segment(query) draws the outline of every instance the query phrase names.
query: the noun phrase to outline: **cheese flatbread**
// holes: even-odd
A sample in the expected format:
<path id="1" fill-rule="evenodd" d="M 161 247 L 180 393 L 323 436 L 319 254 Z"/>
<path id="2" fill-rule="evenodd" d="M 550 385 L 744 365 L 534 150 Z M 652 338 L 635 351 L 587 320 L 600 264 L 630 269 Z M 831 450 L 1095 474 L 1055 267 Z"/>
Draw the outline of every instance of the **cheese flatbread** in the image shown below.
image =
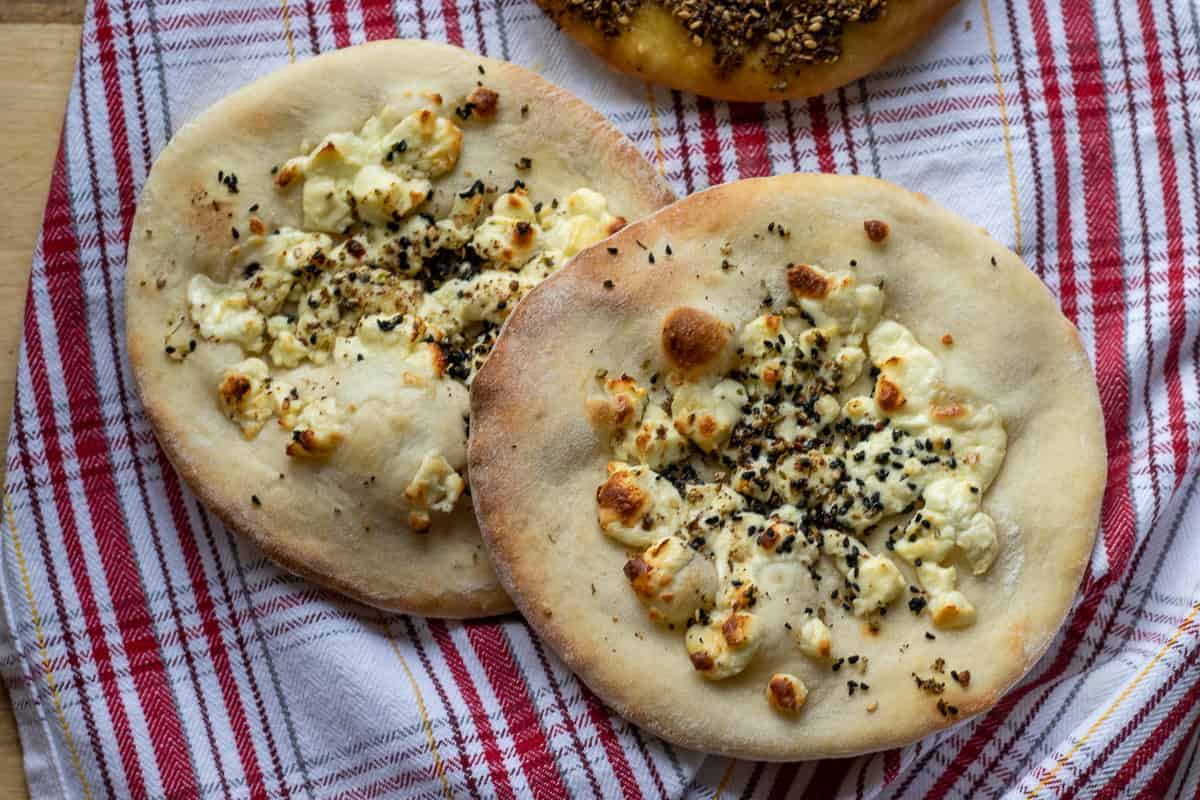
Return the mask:
<path id="1" fill-rule="evenodd" d="M 531 294 L 509 322 L 472 389 L 471 470 L 476 511 L 502 581 L 533 625 L 598 694 L 628 718 L 683 746 L 747 758 L 787 760 L 849 755 L 903 744 L 989 708 L 1045 650 L 1075 596 L 1096 529 L 1107 461 L 1095 378 L 1074 328 L 1021 260 L 979 230 L 918 195 L 869 178 L 793 175 L 729 184 L 686 198 L 586 252 Z"/>
<path id="2" fill-rule="evenodd" d="M 588 106 L 523 69 L 443 45 L 396 40 L 352 48 L 286 68 L 228 97 L 178 132 L 151 170 L 131 233 L 127 287 L 127 322 L 131 359 L 148 416 L 169 458 L 198 495 L 230 526 L 252 537 L 277 563 L 324 585 L 383 608 L 446 616 L 477 616 L 511 609 L 481 543 L 470 505 L 466 457 L 469 386 L 506 317 L 529 290 L 579 251 L 671 200 L 664 184 L 628 141 Z"/>

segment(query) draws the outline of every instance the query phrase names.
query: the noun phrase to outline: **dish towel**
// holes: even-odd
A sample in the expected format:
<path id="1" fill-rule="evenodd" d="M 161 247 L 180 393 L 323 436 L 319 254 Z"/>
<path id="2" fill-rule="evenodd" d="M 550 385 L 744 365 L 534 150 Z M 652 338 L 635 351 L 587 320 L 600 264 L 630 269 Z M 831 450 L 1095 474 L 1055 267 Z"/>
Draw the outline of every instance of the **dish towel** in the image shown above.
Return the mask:
<path id="1" fill-rule="evenodd" d="M 92 0 L 28 294 L 7 465 L 2 534 L 3 676 L 15 707 L 32 796 L 77 798 L 858 797 L 1195 797 L 1200 779 L 1200 502 L 1200 252 L 1200 6 L 1189 0 L 963 0 L 926 41 L 879 72 L 824 97 L 774 104 L 731 104 L 690 96 L 614 74 L 556 31 L 529 0 L 383 0 Z M 442 40 L 531 67 L 600 108 L 655 162 L 681 195 L 739 177 L 815 170 L 872 174 L 923 192 L 991 231 L 1036 270 L 1080 330 L 1100 381 L 1110 459 L 1102 527 L 1078 599 L 1044 659 L 992 712 L 908 747 L 853 759 L 773 766 L 707 756 L 669 746 L 615 716 L 568 671 L 517 616 L 467 624 L 384 614 L 351 603 L 280 571 L 198 505 L 159 451 L 134 389 L 123 334 L 123 261 L 135 204 L 153 159 L 178 128 L 224 94 L 289 62 L 365 41 L 398 36 Z"/>

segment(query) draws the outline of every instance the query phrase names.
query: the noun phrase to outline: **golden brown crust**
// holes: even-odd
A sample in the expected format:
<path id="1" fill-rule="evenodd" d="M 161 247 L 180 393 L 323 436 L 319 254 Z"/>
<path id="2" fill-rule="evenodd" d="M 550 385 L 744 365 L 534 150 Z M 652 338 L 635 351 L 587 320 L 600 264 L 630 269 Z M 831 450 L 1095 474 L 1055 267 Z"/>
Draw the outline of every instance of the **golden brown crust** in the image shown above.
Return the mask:
<path id="1" fill-rule="evenodd" d="M 408 508 L 399 474 L 411 475 L 424 452 L 423 436 L 466 439 L 459 413 L 437 416 L 429 409 L 467 407 L 465 388 L 427 400 L 419 385 L 397 398 L 392 386 L 403 385 L 398 374 L 371 378 L 366 366 L 333 389 L 348 392 L 351 381 L 368 395 L 338 449 L 326 454 L 272 424 L 248 441 L 224 415 L 217 393 L 224 369 L 244 357 L 236 345 L 204 342 L 180 364 L 164 358 L 163 341 L 171 317 L 183 310 L 187 282 L 199 271 L 221 282 L 229 277 L 230 228 L 235 225 L 275 227 L 299 222 L 299 191 L 276 187 L 289 181 L 286 170 L 269 171 L 330 132 L 354 129 L 385 104 L 417 104 L 411 92 L 429 91 L 448 102 L 461 103 L 482 79 L 497 94 L 488 119 L 463 120 L 463 155 L 449 180 L 469 184 L 471 175 L 507 186 L 520 176 L 536 195 L 563 195 L 587 185 L 607 196 L 613 212 L 638 217 L 670 201 L 670 191 L 632 145 L 592 108 L 526 70 L 440 44 L 392 40 L 351 48 L 283 69 L 230 96 L 182 128 L 156 162 L 144 189 L 131 236 L 126 298 L 130 359 L 146 412 L 166 454 L 189 486 L 229 527 L 250 538 L 285 569 L 373 606 L 435 616 L 472 617 L 506 612 L 513 606 L 496 580 L 469 506 L 432 517 Z M 218 169 L 240 175 L 240 191 L 234 195 L 217 181 Z M 533 168 L 517 174 L 513 162 L 534 155 Z M 529 151 L 529 129 L 539 130 L 537 151 Z M 301 374 L 320 377 L 316 368 L 300 368 Z"/>
<path id="2" fill-rule="evenodd" d="M 539 5 L 563 30 L 616 70 L 677 89 L 728 100 L 745 101 L 772 101 L 818 95 L 862 77 L 920 41 L 953 6 L 957 0 L 893 0 L 885 17 L 872 23 L 848 26 L 842 41 L 843 54 L 836 63 L 809 65 L 797 74 L 780 76 L 765 69 L 763 47 L 749 54 L 744 65 L 729 75 L 722 75 L 714 64 L 714 50 L 710 44 L 694 45 L 688 32 L 667 10 L 653 2 L 645 2 L 633 16 L 630 31 L 610 39 L 586 21 L 568 12 L 571 0 L 538 0 Z M 787 86 L 778 87 L 782 79 Z"/>
<path id="3" fill-rule="evenodd" d="M 789 760 L 848 755 L 901 745 L 989 708 L 1045 651 L 1070 605 L 1092 548 L 1105 478 L 1104 431 L 1093 374 L 1074 328 L 1061 314 L 1046 289 L 1018 258 L 977 228 L 920 196 L 869 178 L 795 175 L 742 181 L 697 194 L 631 226 L 610 241 L 628 260 L 595 247 L 534 291 L 515 312 L 473 387 L 470 462 L 475 507 L 502 582 L 542 637 L 593 690 L 625 717 L 682 746 L 747 758 Z M 859 282 L 887 281 L 885 315 L 903 323 L 927 346 L 952 331 L 955 347 L 937 350 L 950 382 L 995 405 L 1005 421 L 1009 443 L 1004 467 L 982 501 L 1002 535 L 1001 555 L 985 576 L 959 574 L 963 591 L 976 605 L 978 621 L 965 629 L 945 631 L 897 606 L 877 632 L 861 621 L 834 615 L 832 661 L 855 652 L 871 657 L 864 676 L 800 655 L 794 641 L 762 650 L 743 674 L 714 683 L 700 674 L 716 667 L 702 651 L 688 657 L 680 646 L 680 632 L 652 622 L 623 572 L 628 555 L 598 529 L 593 501 L 611 455 L 582 412 L 598 369 L 637 376 L 665 365 L 660 342 L 660 322 L 671 309 L 690 305 L 739 326 L 762 314 L 762 286 L 777 300 L 789 296 L 786 265 L 799 259 L 834 270 L 856 261 Z M 777 673 L 794 674 L 808 686 L 809 700 L 797 715 L 783 715 L 763 700 L 769 681 Z M 912 674 L 929 677 L 936 656 L 945 660 L 944 693 L 935 697 L 917 689 Z M 891 229 L 883 249 L 864 235 L 865 219 L 886 219 Z M 761 235 L 768 223 L 815 219 L 822 225 L 792 225 L 790 240 Z M 669 243 L 674 254 L 649 266 L 635 239 L 660 254 Z M 731 239 L 738 270 L 722 271 L 721 245 Z M 870 692 L 847 695 L 848 679 L 870 683 Z M 939 712 L 938 699 L 957 708 L 957 714 Z M 950 677 L 951 670 L 970 674 L 965 684 Z M 786 590 L 772 586 L 774 608 Z M 617 270 L 621 277 L 611 289 L 603 285 Z M 556 336 L 554 349 L 543 346 L 548 331 Z M 596 592 L 578 592 L 581 580 Z"/>

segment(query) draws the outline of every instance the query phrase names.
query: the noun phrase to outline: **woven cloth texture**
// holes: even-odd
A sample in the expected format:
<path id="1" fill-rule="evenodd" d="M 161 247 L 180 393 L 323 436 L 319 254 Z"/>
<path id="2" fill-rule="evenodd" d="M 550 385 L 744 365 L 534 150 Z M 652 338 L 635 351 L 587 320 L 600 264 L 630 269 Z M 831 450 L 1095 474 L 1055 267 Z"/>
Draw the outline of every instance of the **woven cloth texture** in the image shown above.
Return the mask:
<path id="1" fill-rule="evenodd" d="M 30 790 L 36 798 L 447 797 L 1194 797 L 1200 781 L 1200 590 L 1200 465 L 1200 192 L 1197 139 L 1200 134 L 1200 11 L 1195 0 L 964 0 L 926 41 L 879 72 L 822 98 L 764 105 L 718 103 L 615 75 L 556 31 L 529 0 L 267 0 L 92 0 L 25 308 L 17 394 L 8 446 L 2 536 L 0 667 L 17 715 Z M 179 127 L 219 97 L 280 66 L 355 43 L 398 36 L 447 41 L 531 67 L 597 106 L 657 164 L 680 195 L 741 177 L 796 171 L 867 173 L 919 190 L 987 228 L 1034 268 L 1078 327 L 1097 371 L 1111 456 L 1101 529 L 1077 602 L 1043 660 L 992 712 L 900 750 L 851 759 L 774 766 L 705 756 L 667 745 L 609 712 L 515 616 L 467 624 L 383 614 L 348 602 L 282 572 L 198 505 L 159 451 L 136 394 L 122 334 L 124 257 L 136 201 L 153 159 Z"/>

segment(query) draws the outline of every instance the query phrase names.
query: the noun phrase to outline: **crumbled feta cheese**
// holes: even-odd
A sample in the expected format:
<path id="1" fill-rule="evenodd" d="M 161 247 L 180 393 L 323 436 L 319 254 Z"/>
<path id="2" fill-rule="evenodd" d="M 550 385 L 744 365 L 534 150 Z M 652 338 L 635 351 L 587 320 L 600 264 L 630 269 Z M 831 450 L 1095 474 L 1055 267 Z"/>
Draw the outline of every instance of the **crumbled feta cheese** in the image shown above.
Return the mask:
<path id="1" fill-rule="evenodd" d="M 300 458 L 320 458 L 329 455 L 343 439 L 343 428 L 344 412 L 332 397 L 325 397 L 304 404 L 303 409 L 297 417 L 292 433 L 292 440 L 288 445 L 286 451 L 289 456 Z"/>
<path id="2" fill-rule="evenodd" d="M 598 520 L 602 531 L 611 538 L 631 547 L 645 547 L 678 529 L 682 515 L 682 500 L 673 485 L 644 465 L 631 466 L 618 462 L 613 462 L 609 464 L 609 479 L 597 490 Z"/>
<path id="3" fill-rule="evenodd" d="M 675 428 L 703 450 L 712 451 L 722 446 L 728 439 L 734 427 L 742 416 L 741 408 L 748 400 L 745 389 L 735 381 L 726 379 L 714 384 L 686 383 L 677 390 L 672 399 L 672 409 Z"/>
<path id="4" fill-rule="evenodd" d="M 291 159 L 277 172 L 276 183 L 284 187 L 301 177 L 304 181 L 302 203 L 305 229 L 337 233 L 360 221 L 381 225 L 403 218 L 427 200 L 432 187 L 430 180 L 448 172 L 456 164 L 461 147 L 462 131 L 453 123 L 428 108 L 413 112 L 387 131 L 387 124 L 396 114 L 385 108 L 381 114 L 368 120 L 358 134 L 345 132 L 331 134 L 307 155 Z"/>
<path id="5" fill-rule="evenodd" d="M 716 587 L 716 576 L 711 564 L 676 537 L 668 536 L 652 544 L 642 553 L 626 563 L 624 572 L 638 598 L 646 607 L 651 620 L 670 626 L 683 625 L 699 609 L 712 604 Z"/>
<path id="6" fill-rule="evenodd" d="M 424 457 L 416 473 L 405 490 L 405 496 L 414 507 L 447 513 L 453 510 L 465 487 L 465 483 L 460 475 L 438 451 L 429 451 Z"/>
<path id="7" fill-rule="evenodd" d="M 572 192 L 556 209 L 544 210 L 540 220 L 543 231 L 542 244 L 545 250 L 557 252 L 564 261 L 619 230 L 624 224 L 625 220 L 609 213 L 606 199 L 597 192 L 584 188 Z"/>
<path id="8" fill-rule="evenodd" d="M 832 645 L 832 635 L 828 625 L 814 616 L 809 618 L 797 628 L 794 629 L 794 635 L 801 650 L 805 655 L 815 659 L 822 659 L 830 657 Z"/>
<path id="9" fill-rule="evenodd" d="M 244 289 L 216 284 L 205 275 L 198 274 L 191 279 L 188 291 L 191 318 L 198 324 L 203 337 L 220 341 L 236 342 L 249 352 L 259 352 L 262 348 L 262 335 L 265 329 L 264 315 L 252 306 Z"/>
<path id="10" fill-rule="evenodd" d="M 709 625 L 693 625 L 688 628 L 685 639 L 685 646 L 693 666 L 703 677 L 712 680 L 722 680 L 742 672 L 750 663 L 762 644 L 761 623 L 757 615 L 741 611 L 724 611 L 713 615 Z"/>

